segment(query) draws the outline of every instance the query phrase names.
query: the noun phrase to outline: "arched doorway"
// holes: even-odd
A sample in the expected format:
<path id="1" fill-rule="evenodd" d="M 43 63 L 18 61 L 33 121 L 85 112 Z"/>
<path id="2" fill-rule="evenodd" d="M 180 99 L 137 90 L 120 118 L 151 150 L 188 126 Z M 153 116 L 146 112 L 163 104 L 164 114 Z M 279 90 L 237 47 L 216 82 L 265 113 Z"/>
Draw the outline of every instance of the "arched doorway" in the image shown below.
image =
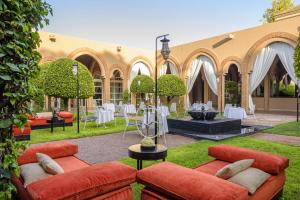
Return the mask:
<path id="1" fill-rule="evenodd" d="M 264 48 L 257 54 L 253 67 L 253 71 L 250 75 L 249 86 L 249 91 L 252 96 L 249 96 L 249 110 L 252 111 L 255 109 L 257 110 L 270 111 L 294 111 L 296 107 L 296 79 L 293 66 L 293 62 L 294 48 L 290 45 L 286 43 L 282 42 L 274 42 Z"/>
<path id="2" fill-rule="evenodd" d="M 115 70 L 113 73 L 112 77 L 110 79 L 110 101 L 115 104 L 119 104 L 120 100 L 121 102 L 123 98 L 123 80 L 121 76 L 121 74 L 119 70 Z"/>
<path id="3" fill-rule="evenodd" d="M 139 62 L 134 63 L 131 69 L 131 71 L 129 75 L 128 86 L 129 90 L 130 88 L 130 86 L 134 78 L 138 75 L 145 75 L 150 76 L 150 71 L 148 66 L 143 62 L 139 61 Z M 139 101 L 140 102 L 145 100 L 145 96 L 142 94 L 138 94 L 134 100 L 134 98 L 132 99 L 133 101 L 135 100 L 137 105 L 139 105 Z"/>
<path id="4" fill-rule="evenodd" d="M 212 105 L 216 108 L 218 104 L 218 96 L 217 98 L 218 92 L 218 88 L 217 77 L 215 71 L 216 71 L 216 67 L 214 63 L 209 57 L 203 55 L 198 57 L 193 61 L 191 66 L 188 72 L 187 89 L 187 106 L 189 106 L 193 103 L 199 102 L 206 103 L 209 101 L 212 101 Z"/>
<path id="5" fill-rule="evenodd" d="M 165 62 L 161 67 L 159 73 L 160 77 L 162 75 L 169 74 L 178 75 L 178 72 L 176 67 L 175 64 L 169 61 Z"/>
<path id="6" fill-rule="evenodd" d="M 230 64 L 228 71 L 225 75 L 225 89 L 224 87 L 225 95 L 225 104 L 232 104 L 236 105 L 241 106 L 241 77 L 238 68 L 239 67 L 235 64 Z"/>
<path id="7" fill-rule="evenodd" d="M 90 107 L 98 106 L 102 105 L 103 101 L 103 82 L 104 82 L 99 63 L 91 56 L 87 54 L 83 54 L 75 58 L 75 59 L 83 64 L 88 68 L 92 75 L 94 79 L 95 90 L 95 94 L 93 98 L 92 98 L 87 101 L 82 101 L 80 102 L 81 106 L 85 106 Z"/>

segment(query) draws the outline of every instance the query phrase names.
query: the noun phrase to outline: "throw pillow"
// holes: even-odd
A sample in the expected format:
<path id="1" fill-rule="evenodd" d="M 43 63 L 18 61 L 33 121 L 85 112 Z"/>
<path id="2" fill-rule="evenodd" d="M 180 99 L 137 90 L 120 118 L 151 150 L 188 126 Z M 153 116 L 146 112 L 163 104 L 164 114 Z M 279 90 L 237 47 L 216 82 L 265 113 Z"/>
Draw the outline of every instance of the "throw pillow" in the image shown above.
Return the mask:
<path id="1" fill-rule="evenodd" d="M 22 177 L 24 181 L 24 185 L 25 189 L 30 183 L 40 180 L 41 180 L 50 176 L 52 175 L 47 173 L 46 173 L 42 167 L 41 167 L 39 163 L 28 163 L 30 164 L 25 164 L 20 166 L 20 172 Z"/>
<path id="2" fill-rule="evenodd" d="M 232 182 L 246 188 L 250 194 L 254 194 L 257 189 L 268 179 L 271 175 L 259 169 L 255 168 L 249 168 L 245 170 L 228 179 L 228 181 Z"/>
<path id="3" fill-rule="evenodd" d="M 254 160 L 255 159 L 244 159 L 246 160 L 241 160 L 227 165 L 222 168 L 221 169 L 217 171 L 216 176 L 223 179 L 227 179 L 244 170 L 248 168 L 253 164 Z"/>
<path id="4" fill-rule="evenodd" d="M 45 154 L 40 153 L 36 153 L 37 159 L 38 161 L 45 171 L 53 175 L 60 174 L 64 172 L 63 168 L 54 160 L 52 158 Z"/>

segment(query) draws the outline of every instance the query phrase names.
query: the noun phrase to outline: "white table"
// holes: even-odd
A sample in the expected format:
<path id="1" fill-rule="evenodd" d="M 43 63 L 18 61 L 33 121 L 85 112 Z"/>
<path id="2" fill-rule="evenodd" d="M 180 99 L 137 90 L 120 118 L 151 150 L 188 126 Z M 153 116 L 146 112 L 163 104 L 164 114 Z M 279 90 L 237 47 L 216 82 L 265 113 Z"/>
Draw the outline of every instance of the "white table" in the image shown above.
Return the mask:
<path id="1" fill-rule="evenodd" d="M 247 115 L 245 109 L 240 107 L 228 107 L 226 111 L 226 115 L 224 110 L 224 116 L 228 118 L 239 119 L 243 119 L 247 118 Z"/>
<path id="2" fill-rule="evenodd" d="M 130 114 L 136 114 L 137 113 L 136 108 L 133 104 L 124 104 L 123 107 L 125 113 Z"/>
<path id="3" fill-rule="evenodd" d="M 97 109 L 95 114 L 97 119 L 96 118 L 96 123 L 98 124 L 102 124 L 105 126 L 103 127 L 107 127 L 105 125 L 106 122 L 113 121 L 114 119 L 114 114 L 111 110 Z"/>
<path id="4" fill-rule="evenodd" d="M 170 115 L 169 108 L 166 106 L 158 106 L 157 109 L 158 113 L 160 113 L 166 116 L 169 116 Z"/>
<path id="5" fill-rule="evenodd" d="M 168 128 L 167 117 L 165 114 L 161 113 L 157 115 L 158 117 L 158 121 L 159 127 L 158 125 L 159 131 L 159 135 L 164 134 L 169 132 Z M 147 124 L 148 125 L 151 127 L 154 127 L 155 118 L 155 114 L 151 112 L 148 112 L 148 119 L 145 111 L 143 118 L 142 127 L 143 128 L 145 128 Z"/>
<path id="6" fill-rule="evenodd" d="M 103 106 L 105 109 L 106 110 L 110 110 L 114 112 L 116 111 L 115 106 L 113 103 L 107 103 L 103 104 Z"/>

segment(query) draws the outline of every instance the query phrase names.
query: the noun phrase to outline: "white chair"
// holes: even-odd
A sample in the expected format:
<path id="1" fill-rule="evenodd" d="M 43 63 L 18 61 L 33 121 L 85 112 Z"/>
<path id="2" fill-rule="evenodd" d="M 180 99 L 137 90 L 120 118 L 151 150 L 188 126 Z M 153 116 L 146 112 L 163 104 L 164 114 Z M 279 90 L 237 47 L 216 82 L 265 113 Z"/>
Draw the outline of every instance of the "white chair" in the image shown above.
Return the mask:
<path id="1" fill-rule="evenodd" d="M 125 124 L 125 128 L 123 132 L 122 138 L 124 139 L 125 137 L 126 132 L 129 126 L 130 127 L 137 127 L 137 131 L 139 132 L 140 130 L 139 128 L 140 124 L 135 118 L 134 121 L 129 119 L 129 115 L 128 117 L 127 113 L 124 112 Z"/>
<path id="2" fill-rule="evenodd" d="M 83 122 L 84 122 L 84 129 L 85 129 L 87 122 L 96 121 L 97 119 L 98 118 L 94 115 L 95 116 L 88 116 L 86 110 L 86 108 L 84 107 L 80 107 L 80 112 L 82 115 L 83 116 L 79 119 Z"/>

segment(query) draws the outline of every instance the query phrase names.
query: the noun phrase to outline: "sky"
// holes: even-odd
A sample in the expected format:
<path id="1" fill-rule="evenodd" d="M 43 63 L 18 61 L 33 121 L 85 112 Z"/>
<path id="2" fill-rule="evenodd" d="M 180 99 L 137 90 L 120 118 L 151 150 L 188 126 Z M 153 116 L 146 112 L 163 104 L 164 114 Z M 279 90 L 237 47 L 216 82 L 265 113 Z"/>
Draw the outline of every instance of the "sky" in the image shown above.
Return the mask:
<path id="1" fill-rule="evenodd" d="M 265 10 L 271 6 L 271 0 L 45 0 L 53 7 L 53 16 L 49 16 L 50 24 L 41 30 L 67 35 L 132 47 L 141 48 L 152 50 L 155 48 L 155 37 L 162 34 L 170 34 L 170 46 L 173 46 L 198 40 L 259 25 L 262 24 L 261 19 Z M 294 0 L 295 4 L 300 4 L 300 0 Z"/>

